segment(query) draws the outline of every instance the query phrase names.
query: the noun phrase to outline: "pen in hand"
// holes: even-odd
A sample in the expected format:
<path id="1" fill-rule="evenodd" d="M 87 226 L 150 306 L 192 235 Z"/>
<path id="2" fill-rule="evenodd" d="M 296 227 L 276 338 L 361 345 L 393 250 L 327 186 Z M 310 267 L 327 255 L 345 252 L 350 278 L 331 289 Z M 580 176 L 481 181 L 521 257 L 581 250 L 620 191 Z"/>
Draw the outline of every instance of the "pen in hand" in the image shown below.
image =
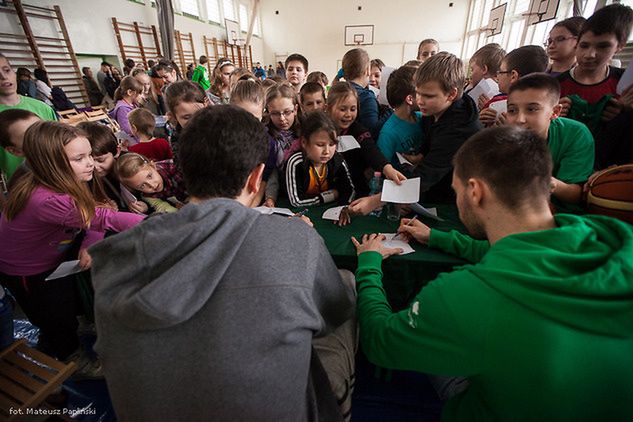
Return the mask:
<path id="1" fill-rule="evenodd" d="M 404 226 L 411 226 L 413 222 L 417 219 L 418 216 L 416 214 L 414 217 L 409 220 L 409 222 Z M 395 235 L 392 240 L 397 240 L 400 236 L 402 232 L 400 231 Z"/>

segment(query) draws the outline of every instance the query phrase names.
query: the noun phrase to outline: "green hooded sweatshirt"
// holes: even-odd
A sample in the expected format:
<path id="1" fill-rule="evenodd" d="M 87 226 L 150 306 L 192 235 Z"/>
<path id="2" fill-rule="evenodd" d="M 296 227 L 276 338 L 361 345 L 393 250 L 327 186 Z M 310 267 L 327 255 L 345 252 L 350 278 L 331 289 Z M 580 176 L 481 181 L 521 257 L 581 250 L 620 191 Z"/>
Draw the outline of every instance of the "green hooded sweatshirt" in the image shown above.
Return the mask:
<path id="1" fill-rule="evenodd" d="M 493 245 L 455 232 L 431 231 L 430 246 L 462 257 L 474 263 L 440 275 L 420 291 L 407 310 L 393 314 L 382 287 L 381 255 L 376 252 L 360 253 L 357 272 L 359 321 L 362 347 L 369 360 L 382 367 L 451 376 L 467 376 L 470 384 L 467 390 L 446 402 L 442 420 L 558 421 L 633 420 L 633 228 L 625 223 L 606 217 L 559 214 L 555 218 L 558 228 L 507 236 Z"/>

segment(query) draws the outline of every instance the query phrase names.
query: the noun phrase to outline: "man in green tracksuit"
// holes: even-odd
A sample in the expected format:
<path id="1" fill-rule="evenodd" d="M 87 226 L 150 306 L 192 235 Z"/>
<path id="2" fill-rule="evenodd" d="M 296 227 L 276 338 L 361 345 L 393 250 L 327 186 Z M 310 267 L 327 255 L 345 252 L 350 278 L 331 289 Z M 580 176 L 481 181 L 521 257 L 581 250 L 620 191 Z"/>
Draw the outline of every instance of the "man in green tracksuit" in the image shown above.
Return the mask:
<path id="1" fill-rule="evenodd" d="M 199 59 L 199 64 L 194 70 L 191 81 L 200 85 L 205 92 L 210 88 L 210 81 L 206 65 L 208 62 L 208 57 L 203 55 Z"/>
<path id="2" fill-rule="evenodd" d="M 617 220 L 599 216 L 552 215 L 548 206 L 552 165 L 547 145 L 532 133 L 520 128 L 500 127 L 479 132 L 464 144 L 455 157 L 453 183 L 461 219 L 473 237 L 433 230 L 416 220 L 406 227 L 409 220 L 403 219 L 400 231 L 407 237 L 465 258 L 473 263 L 441 275 L 422 289 L 407 310 L 392 314 L 382 284 L 381 260 L 398 251 L 384 248 L 378 235 L 365 235 L 361 243 L 353 239 L 358 251 L 357 286 L 361 344 L 369 360 L 382 367 L 469 378 L 467 388 L 447 401 L 443 411 L 443 420 L 535 420 L 540 421 L 633 420 L 633 248 L 633 227 Z"/>

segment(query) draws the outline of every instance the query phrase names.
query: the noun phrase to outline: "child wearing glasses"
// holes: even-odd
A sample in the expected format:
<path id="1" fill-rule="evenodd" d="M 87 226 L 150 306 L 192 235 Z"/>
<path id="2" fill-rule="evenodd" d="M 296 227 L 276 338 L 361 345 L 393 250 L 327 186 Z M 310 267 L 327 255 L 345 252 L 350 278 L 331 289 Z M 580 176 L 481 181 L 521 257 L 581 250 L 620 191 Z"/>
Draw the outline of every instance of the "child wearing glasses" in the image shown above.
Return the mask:
<path id="1" fill-rule="evenodd" d="M 572 68 L 576 63 L 576 47 L 578 43 L 578 38 L 582 26 L 586 20 L 584 17 L 576 16 L 564 20 L 555 24 L 551 30 L 548 38 L 544 44 L 551 62 L 551 64 L 546 72 L 555 77 Z"/>
<path id="2" fill-rule="evenodd" d="M 275 142 L 270 145 L 274 145 L 275 161 L 276 169 L 271 173 L 266 190 L 264 206 L 275 206 L 278 194 L 278 185 L 279 173 L 283 174 L 285 167 L 287 161 L 292 152 L 291 146 L 298 137 L 298 133 L 299 121 L 297 117 L 298 105 L 294 88 L 288 84 L 279 84 L 269 88 L 266 95 L 265 104 L 269 119 L 267 126 L 270 138 Z"/>

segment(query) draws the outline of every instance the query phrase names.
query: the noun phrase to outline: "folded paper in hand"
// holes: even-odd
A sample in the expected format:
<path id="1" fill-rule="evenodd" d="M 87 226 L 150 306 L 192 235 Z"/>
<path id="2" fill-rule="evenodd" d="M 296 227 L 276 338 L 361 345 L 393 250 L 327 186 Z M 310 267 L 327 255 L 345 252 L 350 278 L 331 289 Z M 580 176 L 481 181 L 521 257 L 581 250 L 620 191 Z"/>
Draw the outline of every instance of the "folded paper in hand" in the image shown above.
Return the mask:
<path id="1" fill-rule="evenodd" d="M 342 210 L 345 206 L 338 206 L 336 207 L 330 208 L 325 211 L 322 216 L 323 219 L 328 220 L 338 221 Z"/>
<path id="2" fill-rule="evenodd" d="M 52 280 L 64 277 L 84 271 L 79 265 L 79 260 L 74 260 L 72 261 L 62 262 L 55 271 L 48 276 L 45 280 L 46 281 Z"/>
<path id="3" fill-rule="evenodd" d="M 415 203 L 419 200 L 420 192 L 420 177 L 416 178 L 404 180 L 401 185 L 398 185 L 394 182 L 390 180 L 384 180 L 383 187 L 381 198 L 382 202 L 401 203 L 406 204 Z"/>
<path id="4" fill-rule="evenodd" d="M 507 100 L 499 100 L 501 101 L 496 101 L 490 104 L 489 108 L 490 108 L 496 111 L 497 113 L 498 114 L 507 112 Z"/>
<path id="5" fill-rule="evenodd" d="M 489 98 L 491 98 L 499 93 L 498 85 L 493 79 L 489 78 L 484 78 L 471 90 L 467 93 L 475 102 L 477 104 L 479 98 L 482 94 Z"/>
<path id="6" fill-rule="evenodd" d="M 355 137 L 348 135 L 343 135 L 338 137 L 337 152 L 341 153 L 345 152 L 349 150 L 360 148 L 360 144 L 358 142 Z"/>

